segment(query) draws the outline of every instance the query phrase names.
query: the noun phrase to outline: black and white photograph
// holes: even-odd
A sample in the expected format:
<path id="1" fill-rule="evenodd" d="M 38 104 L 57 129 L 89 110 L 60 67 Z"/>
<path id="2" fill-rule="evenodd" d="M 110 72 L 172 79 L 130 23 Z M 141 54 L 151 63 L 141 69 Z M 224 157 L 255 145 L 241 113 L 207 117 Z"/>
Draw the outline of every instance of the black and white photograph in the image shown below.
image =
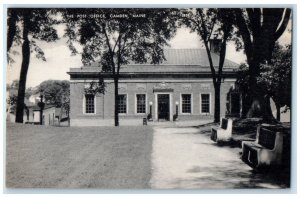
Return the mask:
<path id="1" fill-rule="evenodd" d="M 4 124 L 5 128 L 4 139 L 4 185 L 8 190 L 25 189 L 142 189 L 150 192 L 154 190 L 291 189 L 293 156 L 292 132 L 298 132 L 292 127 L 292 93 L 294 18 L 294 9 L 293 5 L 267 6 L 254 5 L 239 7 L 200 6 L 134 6 L 130 7 L 72 6 L 7 5 L 4 9 L 5 33 L 5 59 L 6 83 Z"/>

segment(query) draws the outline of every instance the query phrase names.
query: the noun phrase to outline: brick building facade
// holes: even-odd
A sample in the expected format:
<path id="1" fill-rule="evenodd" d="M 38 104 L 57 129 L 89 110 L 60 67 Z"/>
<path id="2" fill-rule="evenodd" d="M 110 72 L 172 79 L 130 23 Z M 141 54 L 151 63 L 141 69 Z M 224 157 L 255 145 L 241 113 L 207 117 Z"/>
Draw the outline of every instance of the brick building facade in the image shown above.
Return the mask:
<path id="1" fill-rule="evenodd" d="M 165 54 L 166 60 L 162 63 L 158 65 L 144 64 L 129 64 L 122 67 L 120 71 L 118 108 L 120 121 L 121 125 L 127 125 L 139 123 L 142 124 L 142 119 L 147 118 L 153 122 L 162 121 L 206 120 L 213 119 L 214 107 L 214 89 L 207 55 L 205 49 L 166 49 Z M 68 73 L 71 79 L 70 90 L 70 116 L 71 126 L 90 126 L 113 125 L 114 113 L 114 87 L 113 80 L 109 74 L 102 74 L 106 87 L 105 94 L 87 94 L 86 89 L 90 86 L 92 82 L 97 82 L 101 68 L 97 63 L 91 66 L 86 66 L 79 68 L 71 68 Z M 221 87 L 221 116 L 225 116 L 226 110 L 227 95 L 230 89 L 235 84 L 235 70 L 239 66 L 235 63 L 229 60 L 225 60 L 223 71 L 223 77 Z M 217 53 L 212 53 L 212 58 L 217 71 L 218 66 L 219 57 Z"/>

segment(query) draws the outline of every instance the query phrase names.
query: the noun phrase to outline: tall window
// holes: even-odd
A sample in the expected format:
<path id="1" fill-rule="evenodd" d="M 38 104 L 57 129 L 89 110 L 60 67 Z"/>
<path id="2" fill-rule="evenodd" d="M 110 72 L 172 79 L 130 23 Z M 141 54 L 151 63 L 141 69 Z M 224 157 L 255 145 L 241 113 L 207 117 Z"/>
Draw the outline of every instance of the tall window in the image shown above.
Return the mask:
<path id="1" fill-rule="evenodd" d="M 118 95 L 118 113 L 127 113 L 127 96 L 124 94 L 120 94 L 122 95 Z"/>
<path id="2" fill-rule="evenodd" d="M 183 94 L 181 95 L 182 99 L 182 113 L 191 113 L 191 94 Z"/>
<path id="3" fill-rule="evenodd" d="M 201 94 L 201 113 L 210 113 L 210 94 Z"/>
<path id="4" fill-rule="evenodd" d="M 136 110 L 137 108 L 137 113 L 146 113 L 146 95 L 144 94 L 137 94 L 136 97 L 136 102 L 137 100 L 136 106 L 137 104 Z"/>
<path id="5" fill-rule="evenodd" d="M 85 113 L 94 113 L 95 111 L 94 95 L 92 95 L 88 94 L 90 95 L 85 95 Z"/>

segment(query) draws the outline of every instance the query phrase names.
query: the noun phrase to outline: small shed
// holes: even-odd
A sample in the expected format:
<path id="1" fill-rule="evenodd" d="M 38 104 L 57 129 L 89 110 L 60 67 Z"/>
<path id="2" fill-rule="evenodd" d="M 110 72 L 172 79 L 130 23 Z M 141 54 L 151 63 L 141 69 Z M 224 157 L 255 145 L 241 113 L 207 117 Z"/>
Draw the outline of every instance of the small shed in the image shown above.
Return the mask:
<path id="1" fill-rule="evenodd" d="M 55 125 L 56 121 L 55 120 L 55 113 L 56 109 L 55 105 L 45 105 L 43 112 L 43 125 Z M 33 123 L 35 124 L 39 124 L 40 122 L 40 108 L 37 106 L 33 108 Z"/>

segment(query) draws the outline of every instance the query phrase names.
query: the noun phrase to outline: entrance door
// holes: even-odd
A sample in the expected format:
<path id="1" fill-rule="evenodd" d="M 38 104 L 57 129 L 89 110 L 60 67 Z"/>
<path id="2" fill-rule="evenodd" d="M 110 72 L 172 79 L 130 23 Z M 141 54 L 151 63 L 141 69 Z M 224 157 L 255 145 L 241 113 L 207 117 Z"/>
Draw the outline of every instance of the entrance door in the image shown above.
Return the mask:
<path id="1" fill-rule="evenodd" d="M 169 106 L 169 94 L 158 94 L 158 120 L 162 119 L 163 120 L 169 120 L 170 111 Z"/>

